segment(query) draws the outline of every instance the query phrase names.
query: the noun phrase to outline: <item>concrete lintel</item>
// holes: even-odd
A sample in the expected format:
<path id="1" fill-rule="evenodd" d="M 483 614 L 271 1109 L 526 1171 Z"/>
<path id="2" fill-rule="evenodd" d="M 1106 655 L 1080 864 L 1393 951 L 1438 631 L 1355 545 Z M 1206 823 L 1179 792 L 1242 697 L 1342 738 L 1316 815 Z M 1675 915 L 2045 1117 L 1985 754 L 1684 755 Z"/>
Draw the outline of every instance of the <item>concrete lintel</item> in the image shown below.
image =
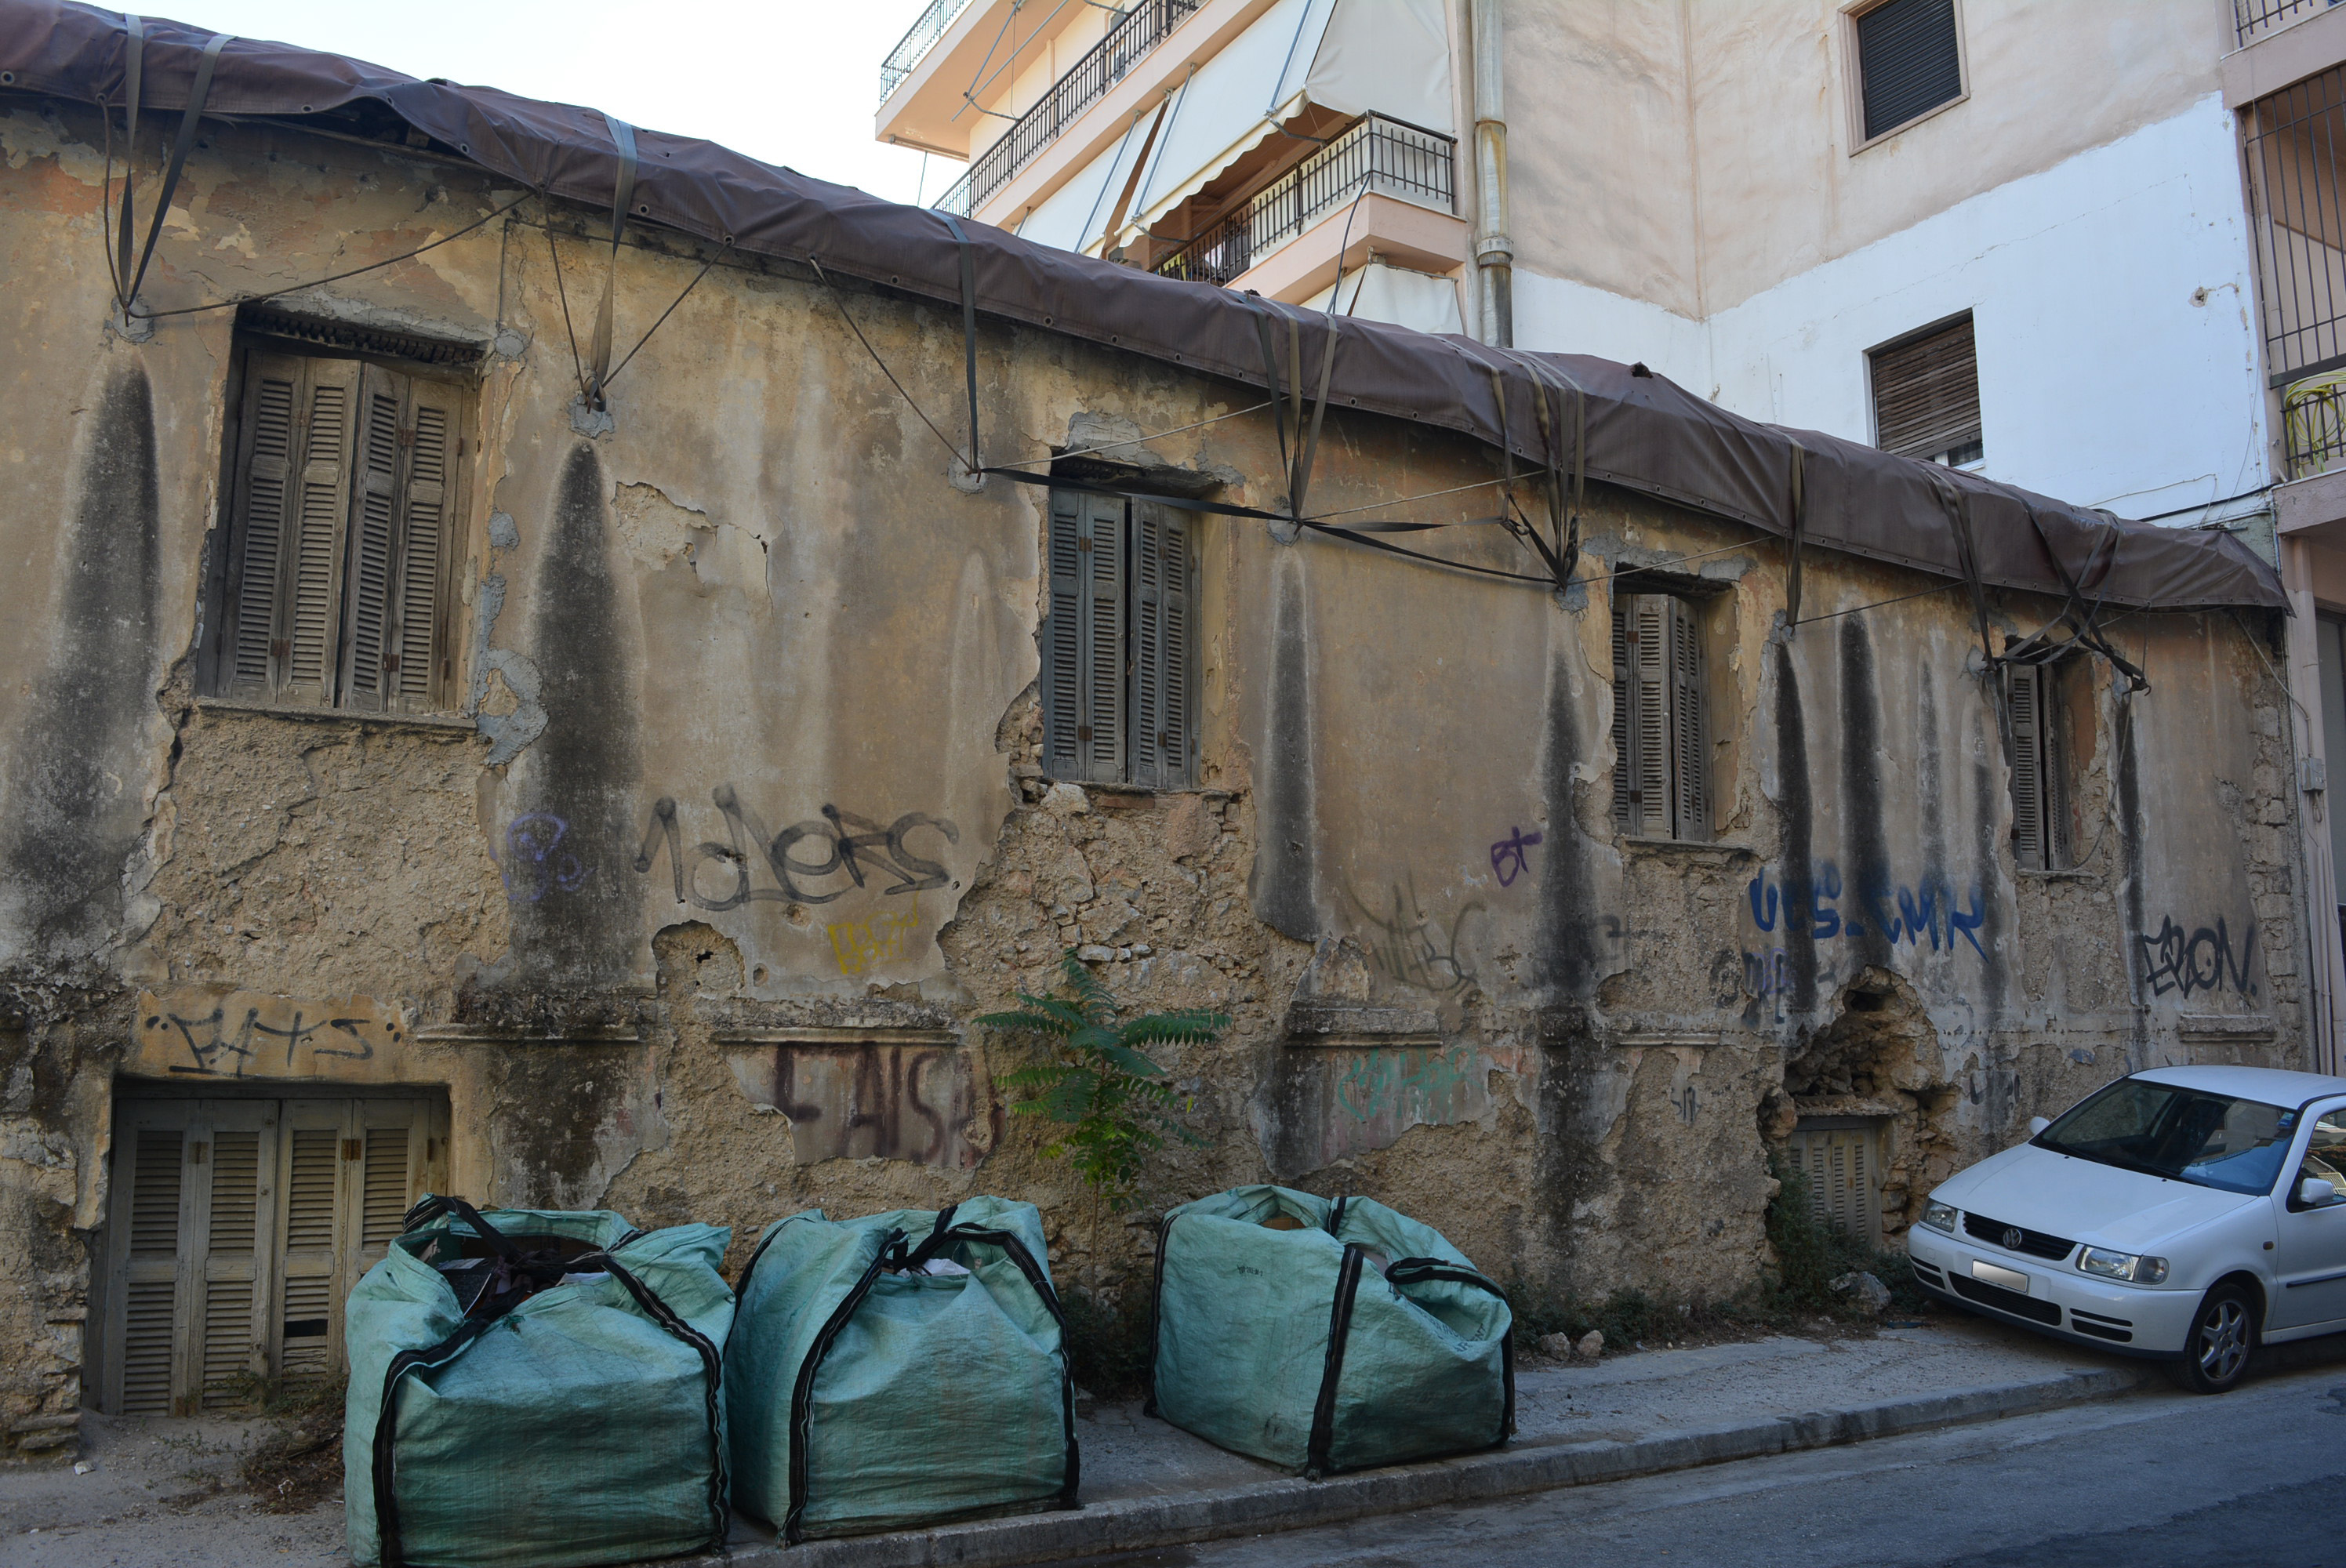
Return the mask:
<path id="1" fill-rule="evenodd" d="M 2346 520 L 2346 468 L 2284 484 L 2275 487 L 2270 495 L 2279 534 L 2290 535 Z M 2338 13 L 2341 22 L 2346 22 L 2346 9 Z"/>
<path id="2" fill-rule="evenodd" d="M 2235 109 L 2346 60 L 2346 9 L 2332 7 L 2227 55 L 2220 65 L 2226 107 Z"/>
<path id="3" fill-rule="evenodd" d="M 959 1035 L 951 1029 L 889 1027 L 778 1027 L 721 1030 L 711 1036 L 719 1044 L 729 1046 L 790 1044 L 820 1045 L 903 1045 L 931 1047 L 952 1047 L 963 1044 Z"/>

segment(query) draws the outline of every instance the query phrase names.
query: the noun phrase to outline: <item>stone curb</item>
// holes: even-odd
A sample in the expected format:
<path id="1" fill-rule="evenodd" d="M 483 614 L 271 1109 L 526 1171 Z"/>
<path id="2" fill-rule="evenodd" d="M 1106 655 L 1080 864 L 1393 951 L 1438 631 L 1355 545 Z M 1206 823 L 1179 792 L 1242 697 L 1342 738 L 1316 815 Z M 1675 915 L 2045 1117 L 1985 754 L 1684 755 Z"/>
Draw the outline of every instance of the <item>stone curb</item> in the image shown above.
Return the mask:
<path id="1" fill-rule="evenodd" d="M 700 1560 L 733 1568 L 982 1568 L 1102 1554 L 1323 1525 L 1368 1516 L 1610 1481 L 2041 1411 L 2129 1392 L 2157 1376 L 2151 1369 L 2118 1367 L 2015 1384 L 1989 1386 L 1839 1410 L 1821 1411 L 1627 1441 L 1536 1444 L 1334 1477 L 1319 1482 L 1286 1478 L 1218 1491 L 1117 1500 L 1075 1511 L 1023 1515 L 913 1532 L 734 1549 L 725 1557 Z"/>

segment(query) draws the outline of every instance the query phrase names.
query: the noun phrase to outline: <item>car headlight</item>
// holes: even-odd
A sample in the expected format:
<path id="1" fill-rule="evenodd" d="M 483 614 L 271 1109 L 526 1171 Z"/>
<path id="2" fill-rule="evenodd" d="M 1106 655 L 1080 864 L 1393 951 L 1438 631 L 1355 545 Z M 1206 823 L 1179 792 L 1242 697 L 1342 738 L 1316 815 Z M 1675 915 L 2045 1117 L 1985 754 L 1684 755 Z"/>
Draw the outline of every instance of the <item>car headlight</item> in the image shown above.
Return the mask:
<path id="1" fill-rule="evenodd" d="M 1956 1231 L 1959 1217 L 1958 1211 L 1951 1205 L 1933 1200 L 1927 1204 L 1923 1218 L 1923 1224 L 1951 1235 Z"/>
<path id="2" fill-rule="evenodd" d="M 2086 1247 L 2081 1252 L 2076 1265 L 2083 1272 L 2102 1277 L 2145 1284 L 2161 1284 L 2168 1275 L 2168 1262 L 2164 1257 L 2127 1254 L 2112 1249 Z"/>

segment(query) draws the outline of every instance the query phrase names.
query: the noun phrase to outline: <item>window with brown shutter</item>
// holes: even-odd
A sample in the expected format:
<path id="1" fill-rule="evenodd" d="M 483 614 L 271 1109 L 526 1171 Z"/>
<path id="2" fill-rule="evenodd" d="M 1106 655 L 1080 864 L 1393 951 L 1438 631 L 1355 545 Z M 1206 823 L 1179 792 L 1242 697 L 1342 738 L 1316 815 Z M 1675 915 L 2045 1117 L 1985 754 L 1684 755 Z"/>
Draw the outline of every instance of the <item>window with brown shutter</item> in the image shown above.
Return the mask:
<path id="1" fill-rule="evenodd" d="M 1877 446 L 1885 452 L 1954 466 L 1970 464 L 1984 458 L 1973 320 L 1970 313 L 1872 350 L 1870 357 Z"/>
<path id="2" fill-rule="evenodd" d="M 1046 772 L 1055 779 L 1183 788 L 1192 780 L 1195 748 L 1193 645 L 1194 561 L 1190 514 L 1178 507 L 1069 491 L 1053 491 L 1047 556 L 1051 593 L 1042 633 Z"/>
<path id="3" fill-rule="evenodd" d="M 2015 858 L 2022 867 L 2044 871 L 2070 869 L 2074 862 L 2072 825 L 2075 794 L 2065 698 L 2071 682 L 2085 678 L 2088 672 L 2082 660 L 2075 658 L 2044 665 L 2006 665 L 2002 667 L 2005 697 Z"/>
<path id="4" fill-rule="evenodd" d="M 1860 146 L 1892 133 L 1964 95 L 1961 39 L 1955 0 L 1886 0 L 1852 15 Z"/>
<path id="5" fill-rule="evenodd" d="M 230 430 L 228 504 L 209 601 L 219 607 L 206 636 L 205 688 L 210 695 L 281 706 L 424 714 L 458 706 L 453 569 L 460 509 L 466 391 L 460 368 L 431 361 L 451 346 L 392 341 L 374 331 L 343 353 L 325 323 L 301 341 L 271 318 L 270 331 L 241 335 L 242 389 Z M 411 350 L 416 359 L 381 354 L 383 347 Z"/>
<path id="6" fill-rule="evenodd" d="M 1633 837 L 1707 840 L 1710 835 L 1701 620 L 1699 606 L 1677 594 L 1616 591 L 1613 601 L 1614 703 L 1613 736 L 1617 756 L 1614 781 L 1614 816 L 1617 830 Z"/>

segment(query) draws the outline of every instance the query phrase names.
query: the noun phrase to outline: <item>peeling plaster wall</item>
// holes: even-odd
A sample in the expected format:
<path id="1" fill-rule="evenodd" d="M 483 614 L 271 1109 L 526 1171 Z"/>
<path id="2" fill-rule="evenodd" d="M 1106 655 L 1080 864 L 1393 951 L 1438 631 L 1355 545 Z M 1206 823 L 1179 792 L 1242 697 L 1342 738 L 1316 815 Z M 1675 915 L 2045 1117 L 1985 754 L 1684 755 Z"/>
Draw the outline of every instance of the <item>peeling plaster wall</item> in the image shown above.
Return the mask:
<path id="1" fill-rule="evenodd" d="M 1063 1275 L 1110 1285 L 1146 1259 L 1148 1217 L 1103 1213 L 995 1086 L 1021 1054 L 969 1022 L 1049 983 L 1062 950 L 1089 948 L 1127 1004 L 1229 1012 L 1226 1039 L 1167 1054 L 1200 1147 L 1167 1149 L 1145 1196 L 1153 1205 L 1263 1178 L 1375 1196 L 1423 1217 L 1525 1290 L 1732 1292 L 1764 1268 L 1769 1149 L 1803 1112 L 1863 1103 L 1902 1138 L 1900 1199 L 2127 1067 L 2177 1060 L 2301 1061 L 2290 764 L 2256 627 L 2222 616 L 2131 616 L 2116 634 L 2153 686 L 2122 706 L 2101 671 L 2086 698 L 2086 865 L 2056 879 L 2014 868 L 2003 755 L 1965 599 L 1911 574 L 1812 554 L 1806 614 L 1830 616 L 1781 636 L 1780 547 L 1674 509 L 1594 488 L 1583 582 L 1566 598 L 1210 517 L 1198 522 L 1198 787 L 1184 791 L 1046 789 L 1037 688 L 1041 496 L 997 479 L 973 494 L 841 318 L 851 313 L 919 406 L 950 423 L 962 376 L 958 314 L 769 266 L 712 270 L 615 384 L 607 434 L 582 436 L 550 243 L 576 311 L 610 265 L 569 214 L 496 226 L 285 303 L 483 344 L 459 568 L 462 711 L 430 718 L 260 712 L 201 696 L 194 676 L 233 342 L 228 311 L 173 318 L 138 345 L 109 332 L 89 117 L 0 99 L 0 255 L 20 306 L 0 324 L 0 647 L 19 674 L 0 694 L 0 1426 L 20 1451 L 62 1452 L 73 1440 L 117 1080 L 439 1087 L 451 1105 L 447 1182 L 476 1201 L 616 1207 L 644 1226 L 699 1217 L 735 1227 L 738 1261 L 764 1221 L 810 1203 L 847 1213 L 998 1192 L 1042 1204 Z M 193 159 L 149 285 L 158 309 L 279 287 L 414 249 L 512 198 L 473 172 L 406 154 L 251 126 L 214 128 Z M 991 322 L 978 343 L 987 453 L 1033 463 L 1116 420 L 1157 431 L 1156 457 L 1268 506 L 1283 484 L 1276 441 L 1250 391 Z M 1668 568 L 1701 593 L 1712 704 L 1713 842 L 1622 841 L 1613 830 L 1608 571 Z M 1311 504 L 1448 519 L 1490 456 L 1446 433 L 1335 411 L 1326 419 Z M 678 298 L 699 260 L 655 239 L 621 253 L 616 314 L 623 346 Z M 1497 530 L 1462 529 L 1434 547 L 1509 571 L 1526 560 Z M 364 1054 L 303 1048 L 299 1019 L 369 1019 Z M 2055 606 L 2008 595 L 1990 604 L 1997 640 L 2035 630 Z M 248 1053 L 239 1007 L 289 1033 L 282 1051 Z M 1851 1023 L 1858 991 L 1895 995 L 1894 1027 Z"/>

